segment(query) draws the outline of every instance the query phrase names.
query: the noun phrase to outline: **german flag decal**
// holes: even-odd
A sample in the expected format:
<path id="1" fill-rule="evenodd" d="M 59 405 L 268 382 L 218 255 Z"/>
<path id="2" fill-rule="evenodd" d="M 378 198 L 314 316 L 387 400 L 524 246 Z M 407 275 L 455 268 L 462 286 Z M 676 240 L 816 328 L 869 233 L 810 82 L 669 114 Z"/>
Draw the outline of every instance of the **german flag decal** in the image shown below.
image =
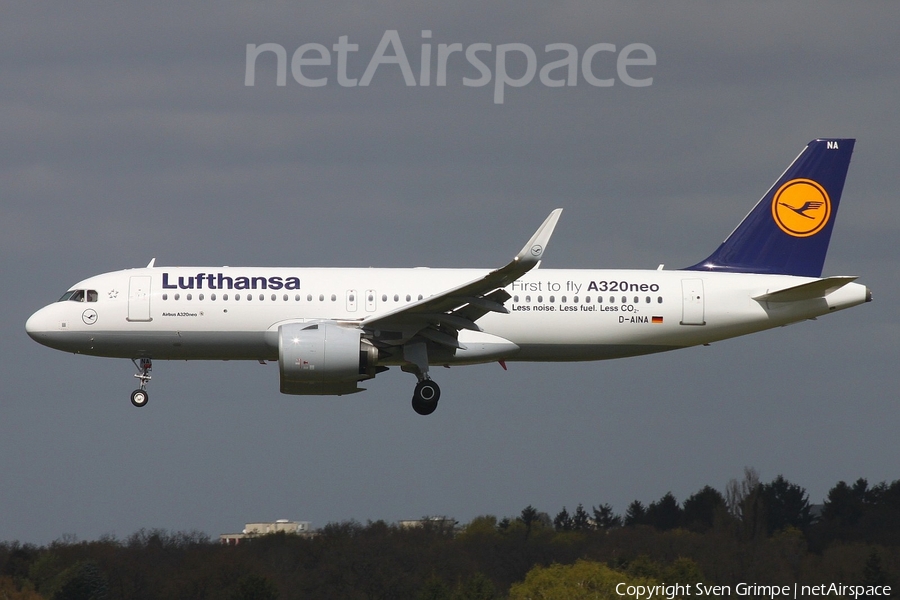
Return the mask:
<path id="1" fill-rule="evenodd" d="M 663 317 L 661 316 L 653 316 L 651 320 L 652 324 L 662 324 L 663 322 Z"/>

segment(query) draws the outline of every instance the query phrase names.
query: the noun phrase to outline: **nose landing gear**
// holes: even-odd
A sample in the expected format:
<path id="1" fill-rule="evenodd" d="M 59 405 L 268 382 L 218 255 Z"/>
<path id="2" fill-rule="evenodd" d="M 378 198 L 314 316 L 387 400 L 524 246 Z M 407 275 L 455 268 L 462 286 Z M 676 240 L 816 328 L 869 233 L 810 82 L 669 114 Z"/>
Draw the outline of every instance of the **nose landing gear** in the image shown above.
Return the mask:
<path id="1" fill-rule="evenodd" d="M 150 358 L 140 358 L 139 361 L 135 359 L 131 359 L 139 373 L 133 376 L 140 380 L 140 387 L 131 393 L 131 403 L 136 407 L 142 407 L 146 405 L 149 399 L 149 395 L 146 390 L 146 387 L 151 378 L 149 374 L 152 368 L 152 363 Z"/>

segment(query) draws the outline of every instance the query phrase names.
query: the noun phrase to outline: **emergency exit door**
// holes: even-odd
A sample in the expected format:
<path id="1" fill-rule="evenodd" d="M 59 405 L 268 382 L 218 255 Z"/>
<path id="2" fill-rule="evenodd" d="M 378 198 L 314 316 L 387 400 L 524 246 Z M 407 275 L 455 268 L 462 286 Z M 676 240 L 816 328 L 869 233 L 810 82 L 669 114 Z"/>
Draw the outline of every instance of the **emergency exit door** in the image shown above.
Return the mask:
<path id="1" fill-rule="evenodd" d="M 705 325 L 705 308 L 703 284 L 703 279 L 682 279 L 683 303 L 683 314 L 681 322 L 682 325 Z"/>

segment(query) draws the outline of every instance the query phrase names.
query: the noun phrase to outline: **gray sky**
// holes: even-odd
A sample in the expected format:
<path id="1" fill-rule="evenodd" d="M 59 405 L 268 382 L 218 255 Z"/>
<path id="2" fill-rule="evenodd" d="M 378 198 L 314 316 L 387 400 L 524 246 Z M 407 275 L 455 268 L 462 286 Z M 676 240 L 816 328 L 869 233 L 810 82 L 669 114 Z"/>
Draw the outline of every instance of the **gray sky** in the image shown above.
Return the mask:
<path id="1" fill-rule="evenodd" d="M 283 518 L 326 522 L 446 514 L 465 522 L 480 514 L 514 515 L 529 503 L 549 513 L 608 502 L 620 513 L 633 498 L 649 503 L 671 490 L 680 501 L 707 483 L 721 489 L 750 465 L 767 481 L 780 474 L 805 487 L 817 503 L 839 479 L 897 480 L 900 373 L 897 368 L 900 208 L 897 202 L 900 77 L 897 3 L 721 3 L 467 2 L 428 7 L 420 3 L 171 2 L 148 4 L 37 2 L 9 6 L 0 22 L 0 265 L 7 287 L 0 323 L 0 539 L 46 543 L 63 535 L 124 537 L 142 527 L 235 532 L 247 521 Z M 156 362 L 149 407 L 137 411 L 127 399 L 135 384 L 131 362 L 68 355 L 37 345 L 24 334 L 25 319 L 77 281 L 101 272 L 145 265 L 155 256 L 158 265 L 435 266 L 495 267 L 509 260 L 553 207 L 566 208 L 544 260 L 545 267 L 648 268 L 693 265 L 716 247 L 811 138 L 858 138 L 825 274 L 860 276 L 877 301 L 830 317 L 700 348 L 605 363 L 489 365 L 434 371 L 444 395 L 438 412 L 424 419 L 409 408 L 414 378 L 395 369 L 368 383 L 369 391 L 346 398 L 279 395 L 277 364 Z M 325 87 L 275 86 L 274 59 L 260 59 L 255 87 L 244 86 L 246 44 L 278 43 L 289 53 L 310 41 L 330 47 L 343 35 L 360 48 L 349 60 L 348 75 L 359 79 L 386 30 L 397 30 L 417 77 L 421 44 L 525 43 L 536 50 L 539 67 L 547 63 L 546 44 L 649 44 L 658 64 L 632 68 L 636 77 L 654 77 L 650 87 L 592 87 L 580 76 L 575 87 L 507 87 L 503 104 L 493 104 L 493 86 L 465 87 L 479 73 L 456 54 L 448 62 L 447 87 L 407 87 L 397 66 L 382 65 L 368 87 L 341 87 L 335 67 L 305 67 L 312 76 L 329 76 Z M 616 76 L 613 60 L 600 54 L 595 65 L 599 76 Z M 522 74 L 525 64 L 510 59 L 510 75 Z"/>

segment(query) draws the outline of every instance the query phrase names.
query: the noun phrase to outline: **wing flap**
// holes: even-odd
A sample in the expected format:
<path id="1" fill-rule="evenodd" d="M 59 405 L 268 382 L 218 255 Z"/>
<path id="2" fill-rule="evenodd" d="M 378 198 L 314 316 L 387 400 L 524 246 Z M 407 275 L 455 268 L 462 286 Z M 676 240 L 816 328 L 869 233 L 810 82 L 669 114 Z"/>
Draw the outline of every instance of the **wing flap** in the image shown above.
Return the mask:
<path id="1" fill-rule="evenodd" d="M 457 337 L 432 328 L 425 328 L 418 332 L 418 334 L 438 344 L 452 348 L 463 350 L 467 347 L 461 344 L 460 344 Z"/>
<path id="2" fill-rule="evenodd" d="M 457 309 L 452 313 L 474 322 L 489 312 L 496 312 L 502 314 L 509 314 L 509 310 L 502 304 L 512 296 L 502 289 L 498 289 L 484 296 L 463 298 L 467 304 Z"/>

